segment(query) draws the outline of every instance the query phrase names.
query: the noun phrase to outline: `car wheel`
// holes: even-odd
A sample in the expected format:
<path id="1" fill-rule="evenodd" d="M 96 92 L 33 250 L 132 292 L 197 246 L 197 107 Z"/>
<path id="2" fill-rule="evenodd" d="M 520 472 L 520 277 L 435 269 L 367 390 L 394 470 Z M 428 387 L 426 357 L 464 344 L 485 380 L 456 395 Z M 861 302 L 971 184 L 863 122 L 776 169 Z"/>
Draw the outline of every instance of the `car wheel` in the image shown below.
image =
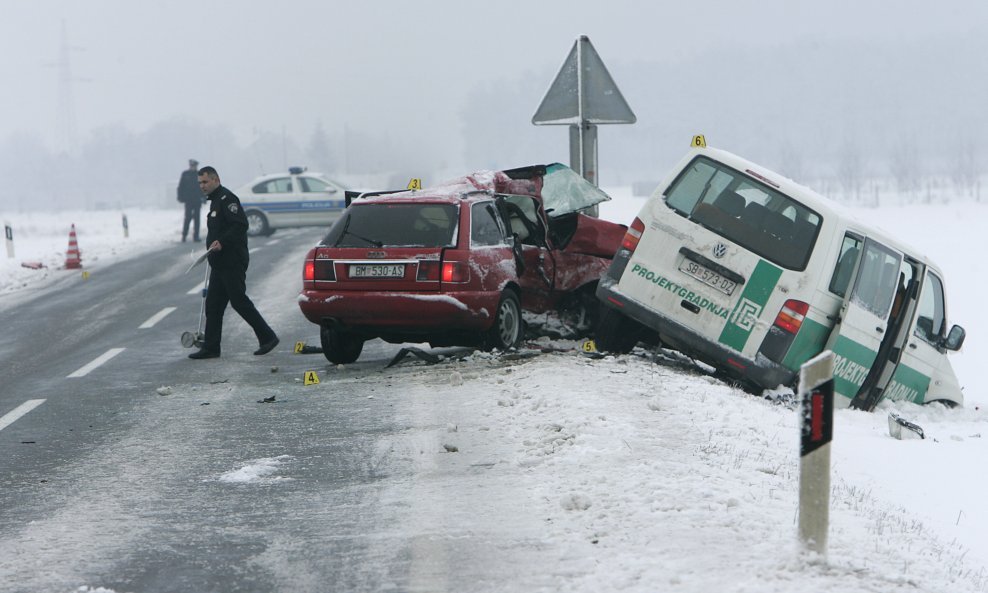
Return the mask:
<path id="1" fill-rule="evenodd" d="M 246 215 L 248 223 L 248 236 L 265 236 L 269 235 L 273 232 L 270 228 L 266 216 L 260 211 L 253 210 L 247 212 Z"/>
<path id="2" fill-rule="evenodd" d="M 320 333 L 320 337 L 324 355 L 326 359 L 335 364 L 349 364 L 355 362 L 361 354 L 364 340 L 350 333 L 322 326 Z"/>
<path id="3" fill-rule="evenodd" d="M 595 342 L 598 349 L 602 351 L 622 354 L 629 353 L 639 341 L 641 334 L 641 325 L 617 311 L 609 307 L 601 307 L 600 313 L 595 334 Z"/>
<path id="4" fill-rule="evenodd" d="M 502 295 L 498 306 L 493 326 L 487 331 L 484 342 L 485 349 L 495 349 L 506 350 L 516 346 L 521 339 L 523 330 L 523 324 L 519 300 L 516 294 L 507 289 Z"/>

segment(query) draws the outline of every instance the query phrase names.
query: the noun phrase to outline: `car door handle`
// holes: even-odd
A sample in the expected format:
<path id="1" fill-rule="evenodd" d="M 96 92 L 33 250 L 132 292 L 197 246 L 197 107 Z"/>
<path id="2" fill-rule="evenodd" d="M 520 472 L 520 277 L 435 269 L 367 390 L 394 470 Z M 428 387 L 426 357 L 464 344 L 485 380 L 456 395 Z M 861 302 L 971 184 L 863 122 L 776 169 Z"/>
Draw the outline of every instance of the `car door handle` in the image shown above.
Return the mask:
<path id="1" fill-rule="evenodd" d="M 878 326 L 875 328 L 877 333 L 884 333 L 884 328 L 880 327 L 882 326 Z"/>
<path id="2" fill-rule="evenodd" d="M 916 349 L 917 347 L 918 346 L 914 343 L 910 343 L 909 342 L 908 347 L 912 349 Z"/>

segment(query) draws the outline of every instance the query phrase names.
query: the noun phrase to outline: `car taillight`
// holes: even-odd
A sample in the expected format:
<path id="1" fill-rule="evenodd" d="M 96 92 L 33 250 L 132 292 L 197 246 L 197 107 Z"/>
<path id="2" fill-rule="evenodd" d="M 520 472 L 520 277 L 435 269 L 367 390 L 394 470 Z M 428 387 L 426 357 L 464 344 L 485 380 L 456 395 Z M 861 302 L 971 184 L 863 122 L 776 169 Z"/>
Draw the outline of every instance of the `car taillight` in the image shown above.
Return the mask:
<path id="1" fill-rule="evenodd" d="M 334 264 L 334 260 L 311 260 L 306 262 L 304 274 L 305 281 L 336 281 Z"/>
<path id="2" fill-rule="evenodd" d="M 442 263 L 442 281 L 452 283 L 464 283 L 469 281 L 470 275 L 468 265 L 464 262 L 453 262 L 447 261 Z"/>
<path id="3" fill-rule="evenodd" d="M 314 280 L 314 262 L 311 260 L 307 260 L 304 265 L 303 276 L 303 281 L 310 282 Z"/>
<path id="4" fill-rule="evenodd" d="M 622 242 L 622 248 L 627 250 L 630 252 L 634 252 L 637 247 L 645 227 L 643 222 L 637 217 L 636 217 L 627 231 Z"/>
<path id="5" fill-rule="evenodd" d="M 773 325 L 791 334 L 798 333 L 809 307 L 808 303 L 791 299 L 786 301 L 777 316 Z"/>
<path id="6" fill-rule="evenodd" d="M 440 277 L 440 262 L 437 260 L 421 260 L 418 264 L 418 268 L 416 278 L 417 281 L 439 281 Z"/>

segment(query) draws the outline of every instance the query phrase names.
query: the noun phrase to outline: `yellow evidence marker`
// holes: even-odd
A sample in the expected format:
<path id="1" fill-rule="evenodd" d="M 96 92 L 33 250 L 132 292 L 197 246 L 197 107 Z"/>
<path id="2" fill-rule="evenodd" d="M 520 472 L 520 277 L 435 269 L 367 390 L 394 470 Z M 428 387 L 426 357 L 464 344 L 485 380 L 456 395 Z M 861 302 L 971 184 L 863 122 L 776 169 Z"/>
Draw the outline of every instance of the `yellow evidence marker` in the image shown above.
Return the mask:
<path id="1" fill-rule="evenodd" d="M 305 346 L 305 343 L 301 341 L 297 341 L 295 344 L 294 349 L 294 354 L 298 354 L 302 353 Z"/>
<path id="2" fill-rule="evenodd" d="M 89 272 L 87 271 L 83 271 L 82 274 L 82 279 L 84 280 L 88 280 L 89 276 Z"/>
<path id="3" fill-rule="evenodd" d="M 585 352 L 592 353 L 597 352 L 597 347 L 596 349 L 595 340 L 589 339 L 584 341 L 581 345 L 582 350 Z"/>
<path id="4" fill-rule="evenodd" d="M 304 373 L 304 386 L 319 384 L 320 381 L 316 372 L 311 370 Z"/>
<path id="5" fill-rule="evenodd" d="M 422 190 L 422 185 L 421 178 L 412 178 L 409 182 L 406 189 L 413 190 Z"/>
<path id="6" fill-rule="evenodd" d="M 706 148 L 707 146 L 704 135 L 694 135 L 690 145 L 694 148 Z"/>

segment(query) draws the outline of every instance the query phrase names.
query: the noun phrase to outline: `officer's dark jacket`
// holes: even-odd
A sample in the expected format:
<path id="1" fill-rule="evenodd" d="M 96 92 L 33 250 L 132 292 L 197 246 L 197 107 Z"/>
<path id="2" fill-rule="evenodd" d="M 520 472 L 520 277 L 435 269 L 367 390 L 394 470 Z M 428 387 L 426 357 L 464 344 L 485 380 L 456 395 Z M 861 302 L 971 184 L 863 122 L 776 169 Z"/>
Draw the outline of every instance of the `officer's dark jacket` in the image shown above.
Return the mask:
<path id="1" fill-rule="evenodd" d="M 247 237 L 248 222 L 238 197 L 225 187 L 221 185 L 206 197 L 210 202 L 210 208 L 207 217 L 207 228 L 206 247 L 218 240 L 222 246 L 222 250 L 210 253 L 208 257 L 209 263 L 213 268 L 233 268 L 240 267 L 246 270 L 249 260 Z"/>
<path id="2" fill-rule="evenodd" d="M 199 188 L 196 170 L 188 169 L 182 172 L 178 186 L 177 193 L 178 201 L 190 205 L 201 204 L 203 197 L 201 189 Z"/>

